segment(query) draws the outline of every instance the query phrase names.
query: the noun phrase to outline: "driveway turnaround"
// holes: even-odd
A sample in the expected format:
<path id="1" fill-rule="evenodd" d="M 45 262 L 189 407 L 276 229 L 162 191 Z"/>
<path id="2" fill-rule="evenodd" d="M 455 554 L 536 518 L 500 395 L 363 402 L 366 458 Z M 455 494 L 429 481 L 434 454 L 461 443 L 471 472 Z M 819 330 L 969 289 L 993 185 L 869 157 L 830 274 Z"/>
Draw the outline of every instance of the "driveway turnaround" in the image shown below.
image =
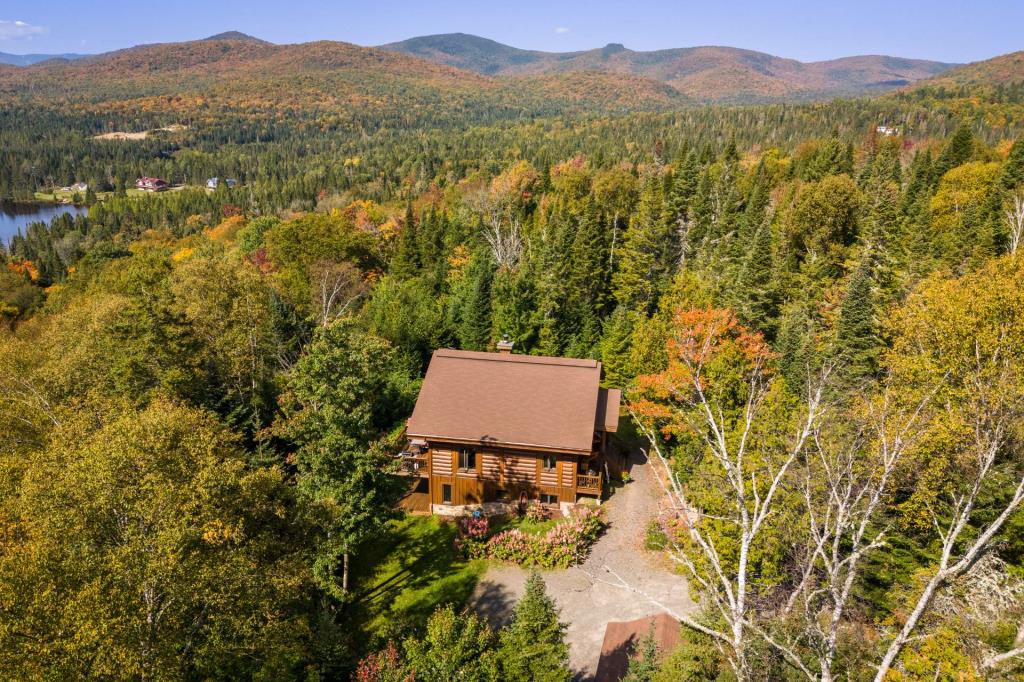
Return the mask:
<path id="1" fill-rule="evenodd" d="M 570 662 L 577 680 L 592 679 L 596 671 L 606 627 L 609 622 L 631 620 L 664 612 L 666 608 L 678 613 L 692 614 L 697 607 L 690 597 L 685 577 L 671 570 L 662 557 L 645 551 L 643 545 L 645 530 L 649 522 L 657 516 L 661 492 L 651 464 L 634 460 L 631 472 L 631 482 L 619 488 L 603 506 L 608 527 L 583 565 L 571 569 L 542 572 L 549 593 L 561 609 L 561 620 L 568 624 L 567 639 L 570 649 Z M 528 571 L 515 566 L 496 566 L 489 569 L 477 586 L 469 606 L 490 620 L 493 626 L 503 625 L 510 619 L 514 603 L 522 593 Z M 620 579 L 629 584 L 628 588 L 619 585 Z"/>

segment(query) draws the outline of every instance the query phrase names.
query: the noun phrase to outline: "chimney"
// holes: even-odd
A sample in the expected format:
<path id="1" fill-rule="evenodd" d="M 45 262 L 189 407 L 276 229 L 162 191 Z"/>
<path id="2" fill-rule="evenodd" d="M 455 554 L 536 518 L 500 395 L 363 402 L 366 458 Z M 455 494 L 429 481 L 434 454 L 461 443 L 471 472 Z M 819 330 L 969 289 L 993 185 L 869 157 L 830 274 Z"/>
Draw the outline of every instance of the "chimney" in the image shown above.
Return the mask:
<path id="1" fill-rule="evenodd" d="M 514 344 L 514 342 L 509 339 L 506 333 L 502 338 L 497 344 L 497 349 L 499 353 L 507 355 L 511 354 Z"/>

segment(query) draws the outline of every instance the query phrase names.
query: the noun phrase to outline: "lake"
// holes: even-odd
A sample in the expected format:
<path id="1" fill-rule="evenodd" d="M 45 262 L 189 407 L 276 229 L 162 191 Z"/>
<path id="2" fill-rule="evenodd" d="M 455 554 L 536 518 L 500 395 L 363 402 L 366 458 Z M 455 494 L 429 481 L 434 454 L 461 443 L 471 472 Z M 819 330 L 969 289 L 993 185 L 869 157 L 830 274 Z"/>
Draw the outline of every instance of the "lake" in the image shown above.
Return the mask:
<path id="1" fill-rule="evenodd" d="M 8 245 L 13 236 L 17 234 L 19 230 L 23 233 L 27 225 L 34 222 L 48 222 L 57 216 L 67 213 L 75 215 L 88 214 L 88 207 L 63 204 L 41 204 L 0 202 L 0 244 Z"/>

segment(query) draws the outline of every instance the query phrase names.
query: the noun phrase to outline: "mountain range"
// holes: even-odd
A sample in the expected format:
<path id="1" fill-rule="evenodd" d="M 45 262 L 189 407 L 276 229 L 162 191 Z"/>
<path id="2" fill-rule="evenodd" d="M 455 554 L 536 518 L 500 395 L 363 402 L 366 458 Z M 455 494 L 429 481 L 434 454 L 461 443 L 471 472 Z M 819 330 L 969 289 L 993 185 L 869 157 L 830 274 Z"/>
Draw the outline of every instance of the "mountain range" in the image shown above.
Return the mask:
<path id="1" fill-rule="evenodd" d="M 635 51 L 614 43 L 593 50 L 559 53 L 524 50 L 473 35 L 454 33 L 419 37 L 379 46 L 383 49 L 401 52 L 439 63 L 494 76 L 548 74 L 571 72 L 604 72 L 644 77 L 665 83 L 686 97 L 699 101 L 746 101 L 796 99 L 824 99 L 839 96 L 853 96 L 895 89 L 944 72 L 955 65 L 941 62 L 874 55 L 847 57 L 833 60 L 807 63 L 754 51 L 730 47 L 708 46 L 645 51 Z"/>
<path id="2" fill-rule="evenodd" d="M 30 66 L 42 62 L 56 59 L 61 60 L 71 60 L 78 59 L 87 55 L 74 53 L 52 54 L 13 54 L 0 52 L 0 64 L 19 66 Z"/>
<path id="3" fill-rule="evenodd" d="M 263 108 L 281 111 L 312 107 L 318 110 L 358 112 L 368 116 L 386 110 L 405 117 L 424 116 L 443 123 L 445 112 L 495 111 L 549 114 L 578 109 L 593 111 L 658 110 L 709 102 L 801 101 L 882 93 L 915 84 L 958 83 L 1023 80 L 1024 62 L 1020 52 L 965 66 L 881 56 L 863 56 L 807 63 L 736 48 L 700 47 L 641 52 L 613 44 L 597 50 L 561 53 L 522 50 L 476 36 L 457 34 L 421 37 L 373 48 L 334 41 L 279 45 L 233 31 L 190 42 L 143 45 L 96 55 L 53 57 L 24 67 L 0 66 L 0 95 L 38 104 L 104 102 L 112 108 L 185 109 L 199 105 L 236 107 L 245 102 L 251 113 Z"/>

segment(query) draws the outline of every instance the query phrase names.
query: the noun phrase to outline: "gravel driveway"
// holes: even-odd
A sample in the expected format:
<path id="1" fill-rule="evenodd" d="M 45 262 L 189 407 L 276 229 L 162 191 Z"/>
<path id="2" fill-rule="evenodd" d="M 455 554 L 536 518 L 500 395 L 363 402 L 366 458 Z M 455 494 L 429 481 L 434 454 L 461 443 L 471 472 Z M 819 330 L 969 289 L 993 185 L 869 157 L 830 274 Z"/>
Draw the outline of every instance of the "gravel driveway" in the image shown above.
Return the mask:
<path id="1" fill-rule="evenodd" d="M 685 577 L 671 571 L 662 557 L 643 551 L 644 528 L 658 513 L 660 490 L 650 463 L 637 461 L 640 455 L 634 456 L 630 483 L 620 488 L 604 505 L 608 529 L 595 545 L 588 560 L 580 567 L 543 573 L 548 592 L 561 607 L 561 620 L 568 624 L 567 638 L 570 648 L 570 663 L 578 680 L 587 680 L 595 675 L 607 622 L 632 620 L 659 613 L 664 610 L 643 595 L 625 588 L 595 581 L 595 579 L 616 582 L 608 568 L 628 582 L 631 586 L 677 612 L 684 613 L 695 611 L 696 606 L 690 598 Z M 527 572 L 516 566 L 496 566 L 488 570 L 479 583 L 470 601 L 470 607 L 486 617 L 496 626 L 507 623 L 516 599 L 522 594 Z"/>

